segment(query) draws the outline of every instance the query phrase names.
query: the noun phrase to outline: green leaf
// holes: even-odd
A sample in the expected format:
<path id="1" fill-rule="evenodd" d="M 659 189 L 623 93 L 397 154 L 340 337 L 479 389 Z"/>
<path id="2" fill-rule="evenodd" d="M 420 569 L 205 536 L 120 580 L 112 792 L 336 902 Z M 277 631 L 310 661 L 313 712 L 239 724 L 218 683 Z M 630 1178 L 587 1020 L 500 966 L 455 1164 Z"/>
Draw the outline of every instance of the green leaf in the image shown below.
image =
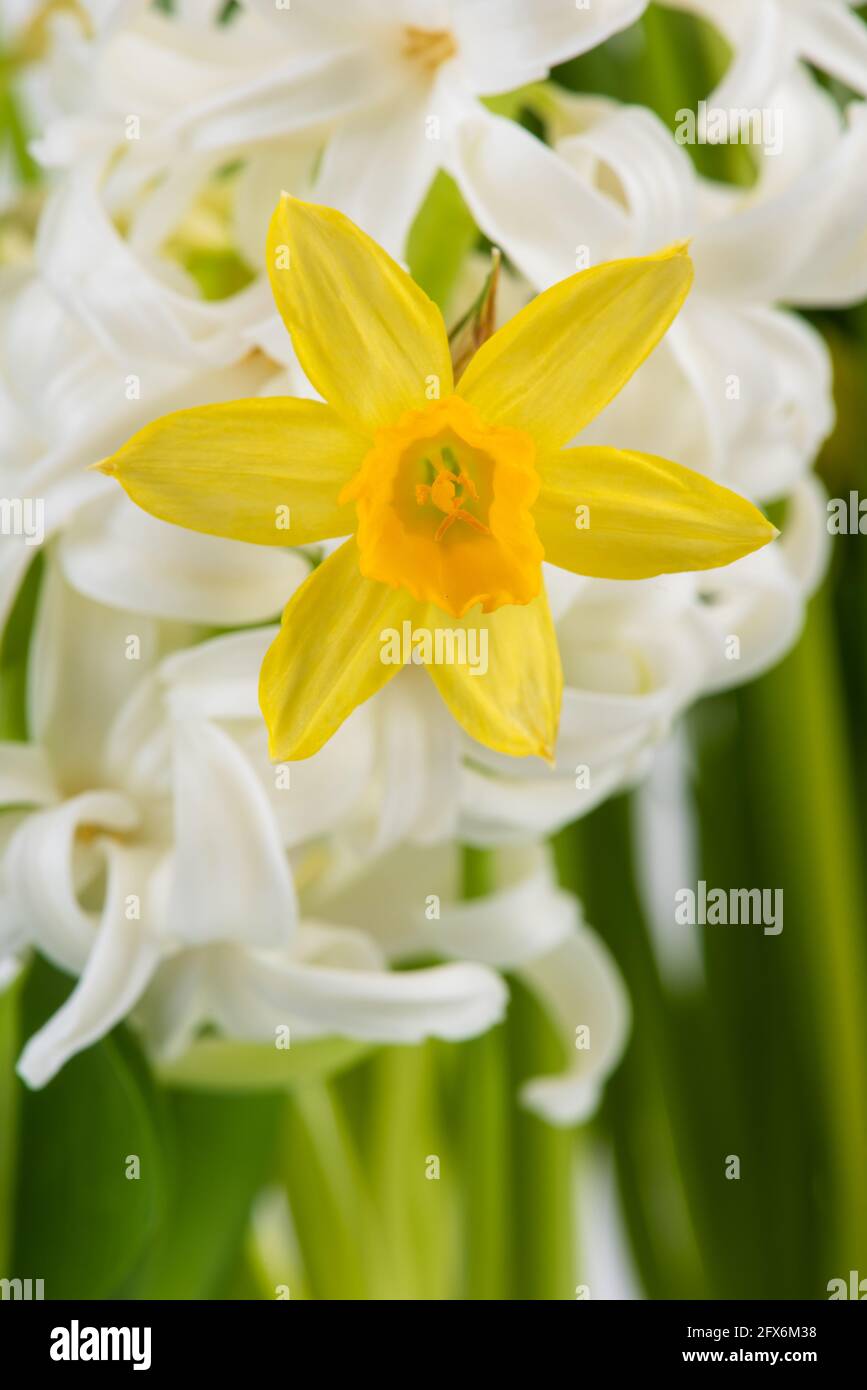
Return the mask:
<path id="1" fill-rule="evenodd" d="M 94 1299 L 110 1296 L 140 1255 L 159 1218 L 165 1181 L 154 1100 L 145 1082 L 147 1071 L 131 1040 L 119 1030 L 71 1061 L 45 1089 L 33 1093 L 19 1084 L 19 1148 L 13 1273 L 16 1277 L 44 1279 L 47 1299 Z M 21 996 L 21 1036 L 30 1037 L 63 1002 L 70 990 L 70 981 L 39 959 L 27 978 Z M 139 1178 L 127 1178 L 128 1159 L 134 1154 L 139 1160 Z"/>
<path id="2" fill-rule="evenodd" d="M 437 175 L 410 231 L 407 246 L 407 261 L 412 276 L 431 298 L 442 308 L 460 272 L 464 259 L 472 248 L 478 235 L 475 223 L 454 181 L 441 170 Z"/>
<path id="3" fill-rule="evenodd" d="M 196 282 L 204 298 L 209 301 L 218 301 L 244 290 L 255 278 L 254 273 L 241 256 L 231 249 L 196 248 L 191 250 L 184 260 L 185 268 Z"/>
<path id="4" fill-rule="evenodd" d="M 368 1176 L 355 1143 L 345 1108 L 332 1086 L 316 1085 L 298 1088 L 287 1102 L 283 1141 L 283 1175 L 311 1299 L 357 1301 L 401 1298 L 402 1294 L 370 1190 Z"/>
<path id="5" fill-rule="evenodd" d="M 561 1041 L 540 1003 L 519 979 L 509 978 L 510 1002 L 505 1032 L 511 1073 L 507 1082 L 512 1106 L 510 1151 L 513 1282 L 511 1297 L 516 1300 L 567 1301 L 574 1299 L 578 1268 L 575 1246 L 574 1177 L 575 1137 L 571 1131 L 553 1127 L 520 1105 L 520 1088 L 529 1077 L 562 1069 L 565 1060 Z"/>
<path id="6" fill-rule="evenodd" d="M 323 1080 L 348 1068 L 370 1053 L 376 1044 L 344 1038 L 329 1038 L 296 1044 L 284 1050 L 269 1044 L 247 1043 L 215 1038 L 206 1038 L 194 1044 L 179 1058 L 160 1067 L 160 1077 L 167 1085 L 198 1090 L 224 1092 L 273 1092 L 315 1080 Z"/>
<path id="7" fill-rule="evenodd" d="M 4 1274 L 10 1267 L 17 1160 L 17 1139 L 20 1084 L 15 1076 L 15 1064 L 19 1048 L 18 1016 L 21 981 L 20 976 L 0 996 L 0 1273 Z"/>
<path id="8" fill-rule="evenodd" d="M 180 1091 L 168 1097 L 166 1109 L 166 1143 L 170 1183 L 164 1221 L 145 1258 L 123 1292 L 131 1298 L 190 1299 L 214 1298 L 243 1260 L 243 1242 L 252 1202 L 266 1181 L 272 1162 L 282 1103 L 280 1096 L 213 1096 Z"/>
<path id="9" fill-rule="evenodd" d="M 26 676 L 28 652 L 43 568 L 43 556 L 37 555 L 21 586 L 0 643 L 0 739 L 21 741 L 27 739 L 26 712 Z"/>

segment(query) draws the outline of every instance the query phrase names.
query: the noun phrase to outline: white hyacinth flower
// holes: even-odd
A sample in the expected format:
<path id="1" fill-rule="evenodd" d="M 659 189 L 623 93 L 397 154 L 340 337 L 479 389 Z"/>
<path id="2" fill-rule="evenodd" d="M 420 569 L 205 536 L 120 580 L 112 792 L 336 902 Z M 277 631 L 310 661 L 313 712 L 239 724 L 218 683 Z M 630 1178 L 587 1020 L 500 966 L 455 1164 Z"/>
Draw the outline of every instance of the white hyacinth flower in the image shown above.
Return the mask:
<path id="1" fill-rule="evenodd" d="M 437 169 L 447 162 L 452 123 L 467 107 L 483 112 L 479 99 L 504 93 L 546 76 L 551 67 L 593 47 L 633 22 L 646 8 L 647 0 L 596 0 L 587 8 L 558 0 L 424 0 L 293 0 L 290 6 L 267 0 L 247 0 L 225 25 L 213 25 L 214 5 L 185 6 L 174 20 L 143 5 L 105 2 L 93 7 L 99 24 L 88 69 L 89 99 L 80 99 L 67 118 L 54 123 L 37 145 L 39 156 L 49 166 L 72 166 L 88 156 L 104 158 L 123 147 L 123 121 L 137 118 L 135 161 L 142 169 L 233 157 L 300 136 L 327 141 L 317 192 L 318 201 L 337 205 L 397 255 L 402 252 L 406 234 Z"/>
<path id="2" fill-rule="evenodd" d="M 270 765 L 256 694 L 259 663 L 273 631 L 257 628 L 184 648 L 196 630 L 97 605 L 71 590 L 56 562 L 50 564 L 40 604 L 32 658 L 30 716 L 35 743 L 0 745 L 0 800 L 5 807 L 0 893 L 4 959 L 34 946 L 79 982 L 66 1003 L 25 1048 L 19 1069 L 30 1085 L 42 1085 L 73 1055 L 132 1013 L 156 1054 L 177 1057 L 206 1023 L 232 1037 L 265 1042 L 284 1026 L 299 1040 L 334 1035 L 391 1043 L 474 1036 L 500 1019 L 507 998 L 498 970 L 517 970 L 570 1035 L 577 1017 L 595 1029 L 593 1051 L 579 1053 L 564 1076 L 539 1079 L 526 1100 L 554 1121 L 569 1122 L 589 1114 L 625 1040 L 629 1016 L 616 969 L 594 934 L 581 924 L 574 899 L 557 888 L 544 853 L 528 851 L 489 898 L 459 902 L 455 847 L 372 854 L 365 830 L 379 737 L 372 708 L 360 709 L 322 753 L 288 770 Z M 436 953 L 448 961 L 442 966 L 393 972 L 391 964 Z M 426 909 L 433 895 L 440 906 L 435 917 Z"/>
<path id="3" fill-rule="evenodd" d="M 708 97 L 708 107 L 746 111 L 767 105 L 770 92 L 786 77 L 797 60 L 803 60 L 833 77 L 859 95 L 867 97 L 867 25 L 850 11 L 858 5 L 860 0 L 660 0 L 668 7 L 689 12 L 715 26 L 732 49 L 732 60 L 720 84 Z"/>

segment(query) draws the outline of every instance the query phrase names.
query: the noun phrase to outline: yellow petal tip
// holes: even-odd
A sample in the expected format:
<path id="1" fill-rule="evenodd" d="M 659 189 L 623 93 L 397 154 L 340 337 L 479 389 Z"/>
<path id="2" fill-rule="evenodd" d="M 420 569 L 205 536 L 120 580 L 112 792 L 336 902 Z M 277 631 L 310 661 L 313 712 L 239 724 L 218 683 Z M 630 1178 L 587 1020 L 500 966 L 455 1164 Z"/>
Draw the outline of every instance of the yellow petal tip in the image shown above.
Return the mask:
<path id="1" fill-rule="evenodd" d="M 88 466 L 87 471 L 97 471 L 109 476 L 114 476 L 116 473 L 116 466 L 112 458 L 106 458 Z"/>
<path id="2" fill-rule="evenodd" d="M 662 249 L 656 254 L 659 259 L 673 258 L 677 256 L 689 256 L 692 241 L 692 237 L 681 240 L 677 241 Z"/>

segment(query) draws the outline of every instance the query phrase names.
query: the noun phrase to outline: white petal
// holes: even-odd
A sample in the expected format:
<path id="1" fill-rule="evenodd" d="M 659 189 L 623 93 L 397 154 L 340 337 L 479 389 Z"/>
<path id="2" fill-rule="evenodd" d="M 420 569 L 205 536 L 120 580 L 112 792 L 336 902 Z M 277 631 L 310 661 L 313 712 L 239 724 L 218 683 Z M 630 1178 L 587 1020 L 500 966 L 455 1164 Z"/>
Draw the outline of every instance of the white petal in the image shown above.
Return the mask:
<path id="1" fill-rule="evenodd" d="M 177 718 L 203 719 L 260 720 L 257 685 L 262 660 L 278 628 L 264 627 L 217 637 L 168 656 L 159 667 L 160 686 L 166 691 L 173 715 Z"/>
<path id="2" fill-rule="evenodd" d="M 364 45 L 346 46 L 321 55 L 278 55 L 274 64 L 260 65 L 257 71 L 181 113 L 162 128 L 163 137 L 184 139 L 192 150 L 234 149 L 253 143 L 324 128 L 387 96 L 399 76 Z"/>
<path id="3" fill-rule="evenodd" d="M 867 293 L 867 260 L 858 209 L 863 205 L 867 183 L 867 106 L 852 102 L 847 110 L 847 125 L 828 149 L 824 135 L 816 156 L 782 187 L 779 178 L 761 183 L 729 216 L 702 228 L 692 246 L 698 282 L 705 292 L 749 302 L 776 300 L 796 304 L 838 305 L 857 301 Z M 824 111 L 831 99 L 804 74 L 799 74 L 773 97 L 785 112 L 804 103 Z"/>
<path id="4" fill-rule="evenodd" d="M 249 150 L 245 164 L 238 177 L 234 207 L 235 241 L 240 252 L 252 268 L 263 268 L 268 226 L 282 191 L 288 191 L 309 200 L 313 175 L 319 152 L 319 142 L 303 138 Z M 292 342 L 278 315 L 282 336 L 286 343 Z"/>
<path id="5" fill-rule="evenodd" d="M 697 882 L 701 875 L 696 808 L 693 793 L 694 773 L 685 728 L 682 724 L 657 751 L 649 774 L 636 791 L 633 802 L 632 837 L 636 877 L 660 974 L 667 988 L 682 993 L 700 989 L 703 979 L 703 946 L 700 934 L 675 922 L 675 894 L 683 885 Z"/>
<path id="6" fill-rule="evenodd" d="M 252 1039 L 273 1038 L 275 1027 L 284 1022 L 302 1037 L 335 1035 L 397 1043 L 418 1043 L 431 1036 L 453 1040 L 476 1036 L 500 1020 L 505 1012 L 506 990 L 498 975 L 475 964 L 451 964 L 427 969 L 396 972 L 295 965 L 272 953 L 234 952 L 226 956 L 212 985 L 217 1022 L 231 1035 Z"/>
<path id="7" fill-rule="evenodd" d="M 538 778 L 510 778 L 505 772 L 491 775 L 472 768 L 465 769 L 459 834 L 466 842 L 484 845 L 503 845 L 523 842 L 527 835 L 549 835 L 591 810 L 615 791 L 621 789 L 628 779 L 622 760 L 602 766 L 598 758 L 594 758 L 593 774 L 588 786 L 579 780 L 577 763 L 574 772 L 567 771 L 557 776 L 550 773 Z"/>
<path id="8" fill-rule="evenodd" d="M 130 612 L 214 626 L 228 626 L 262 622 L 277 617 L 293 591 L 309 572 L 309 566 L 297 552 L 202 535 L 155 520 L 120 494 L 87 508 L 65 533 L 58 552 L 68 581 L 80 592 L 104 604 Z"/>
<path id="9" fill-rule="evenodd" d="M 371 710 L 376 726 L 375 770 L 378 777 L 371 796 L 375 803 L 376 828 L 363 846 L 368 854 L 380 854 L 402 839 L 422 844 L 435 842 L 454 832 L 460 784 L 461 738 L 430 680 L 422 670 L 407 668 L 381 692 Z"/>
<path id="10" fill-rule="evenodd" d="M 434 94 L 426 85 L 412 85 L 387 103 L 377 105 L 339 126 L 326 148 L 315 192 L 316 201 L 339 208 L 398 259 L 404 255 L 407 233 L 424 199 L 439 162 L 443 136 L 439 130 L 433 139 L 426 124 L 431 116 L 440 119 Z"/>
<path id="11" fill-rule="evenodd" d="M 724 34 L 734 52 L 733 60 L 719 85 L 707 98 L 708 107 L 731 109 L 762 107 L 772 89 L 792 64 L 797 52 L 797 43 L 791 24 L 783 9 L 775 1 L 755 0 L 714 0 L 663 0 L 670 7 L 691 11 L 704 18 Z"/>
<path id="12" fill-rule="evenodd" d="M 59 806 L 28 816 L 12 836 L 4 858 L 3 869 L 10 910 L 2 929 L 17 932 L 21 923 L 28 938 L 60 968 L 76 974 L 82 971 L 91 949 L 97 918 L 80 905 L 79 890 L 97 878 L 104 858 L 97 845 L 77 840 L 79 830 L 105 829 L 122 833 L 136 829 L 139 815 L 128 799 L 114 792 L 92 792 L 75 797 Z"/>
<path id="13" fill-rule="evenodd" d="M 170 839 L 171 771 L 171 726 L 166 722 L 163 695 L 157 674 L 152 672 L 144 677 L 121 708 L 106 732 L 103 755 L 107 781 L 124 789 L 139 804 L 149 803 L 151 813 L 161 806 L 166 821 L 165 834 Z"/>
<path id="14" fill-rule="evenodd" d="M 0 807 L 21 806 L 44 806 L 57 800 L 59 794 L 50 763 L 43 749 L 33 744 L 10 742 L 0 742 Z"/>
<path id="15" fill-rule="evenodd" d="M 603 1084 L 620 1059 L 630 1028 L 630 1006 L 618 969 L 600 938 L 587 927 L 577 925 L 574 932 L 548 955 L 525 965 L 520 974 L 557 1022 L 570 1062 L 563 1074 L 530 1079 L 521 1088 L 521 1102 L 554 1125 L 568 1126 L 589 1119 L 598 1104 Z M 578 1049 L 575 1042 L 589 1038 L 589 1046 Z M 578 1028 L 587 1028 L 588 1034 L 576 1035 Z"/>
<path id="16" fill-rule="evenodd" d="M 104 847 L 108 862 L 108 877 L 101 923 L 80 980 L 66 1002 L 25 1046 L 17 1070 L 30 1088 L 45 1086 L 68 1059 L 104 1035 L 129 1012 L 144 989 L 157 964 L 161 950 L 157 936 L 147 928 L 145 888 L 153 857 L 146 852 L 128 850 L 106 842 Z M 127 920 L 126 903 L 132 893 L 145 902 L 142 920 Z"/>
<path id="17" fill-rule="evenodd" d="M 510 868 L 515 875 L 515 882 L 504 883 L 482 898 L 443 904 L 440 922 L 425 923 L 427 928 L 420 940 L 426 939 L 431 949 L 446 955 L 475 960 L 502 969 L 515 969 L 553 949 L 569 935 L 574 923 L 576 906 L 574 897 L 557 886 L 549 859 L 543 853 L 533 853 L 523 873 L 517 874 L 515 861 L 502 867 L 503 873 Z"/>
<path id="18" fill-rule="evenodd" d="M 796 641 L 804 621 L 806 600 L 823 576 L 830 548 L 824 492 L 814 477 L 803 479 L 791 496 L 782 535 L 775 545 L 702 577 L 701 590 L 706 600 L 696 612 L 695 621 L 704 627 L 714 656 L 705 677 L 706 689 L 724 689 L 750 681 L 777 663 Z M 738 660 L 728 659 L 728 644 L 733 634 L 739 641 Z"/>
<path id="19" fill-rule="evenodd" d="M 166 1059 L 180 1056 L 193 1040 L 200 1027 L 209 1017 L 207 972 L 208 962 L 214 952 L 220 948 L 211 946 L 178 952 L 159 964 L 136 1010 L 136 1020 L 147 1037 L 149 1048 L 158 1059 Z"/>
<path id="20" fill-rule="evenodd" d="M 524 0 L 461 0 L 453 9 L 453 23 L 458 42 L 461 75 L 471 90 L 486 95 L 507 91 L 545 77 L 551 67 L 598 45 L 614 33 L 632 23 L 645 10 L 648 0 L 594 0 L 591 6 L 579 8 L 565 0 L 534 0 L 530 5 Z"/>
<path id="21" fill-rule="evenodd" d="M 580 118 L 579 130 L 557 142 L 557 152 L 588 182 L 592 179 L 598 189 L 606 188 L 609 207 L 619 207 L 621 200 L 628 211 L 629 243 L 620 254 L 640 255 L 653 252 L 691 234 L 695 226 L 697 183 L 689 154 L 674 142 L 669 128 L 653 113 L 637 106 L 623 107 L 593 99 L 572 99 L 569 106 L 573 122 Z M 619 254 L 613 246 L 607 250 L 607 259 Z"/>
<path id="22" fill-rule="evenodd" d="M 477 115 L 459 122 L 455 138 L 454 173 L 467 204 L 482 229 L 511 259 L 536 288 L 543 288 L 581 269 L 578 259 L 580 248 L 586 247 L 595 263 L 621 253 L 628 236 L 628 222 L 621 208 L 586 183 L 563 159 L 515 123 L 499 117 Z M 545 206 L 545 218 L 539 218 L 539 206 Z M 532 199 L 527 196 L 527 188 L 533 188 Z"/>
<path id="23" fill-rule="evenodd" d="M 384 969 L 386 962 L 382 952 L 369 934 L 357 929 L 336 926 L 308 920 L 301 923 L 293 952 L 293 958 L 297 963 L 324 966 L 341 969 L 371 970 Z"/>
<path id="24" fill-rule="evenodd" d="M 867 97 L 867 26 L 859 16 L 851 14 L 843 4 L 827 4 L 814 2 L 792 15 L 792 24 L 799 41 L 801 54 L 814 66 L 828 73 L 862 96 Z"/>
<path id="25" fill-rule="evenodd" d="M 704 440 L 696 439 L 687 451 L 672 456 L 759 501 L 771 501 L 787 493 L 811 466 L 821 444 L 834 425 L 830 355 L 820 334 L 799 318 L 767 308 L 730 305 L 697 293 L 683 310 L 666 341 L 702 406 Z M 657 441 L 649 438 L 646 448 L 656 451 Z"/>
<path id="26" fill-rule="evenodd" d="M 162 281 L 137 258 L 108 219 L 89 175 L 83 174 L 67 178 L 55 191 L 40 220 L 37 254 L 47 284 L 108 351 L 126 360 L 140 361 L 144 357 L 185 366 L 223 367 L 239 360 L 247 350 L 242 337 L 242 328 L 260 316 L 267 302 L 267 290 L 259 283 L 224 301 L 212 303 L 181 293 Z"/>
<path id="27" fill-rule="evenodd" d="M 821 482 L 814 474 L 804 477 L 788 499 L 785 525 L 777 547 L 788 571 L 807 598 L 814 593 L 825 576 L 830 559 L 831 539 L 827 526 L 827 496 Z"/>
<path id="28" fill-rule="evenodd" d="M 373 936 L 390 960 L 434 954 L 459 957 L 508 970 L 535 955 L 547 952 L 572 929 L 575 907 L 574 898 L 557 887 L 548 850 L 527 844 L 519 845 L 495 859 L 496 889 L 472 901 L 461 899 L 459 852 L 451 840 L 429 850 L 404 845 L 379 860 L 346 885 L 317 900 L 317 915 L 330 921 L 353 925 Z M 438 915 L 430 916 L 430 902 L 436 901 Z"/>
<path id="29" fill-rule="evenodd" d="M 46 529 L 54 531 L 66 515 L 58 517 L 57 488 L 70 492 L 76 505 L 99 496 L 115 494 L 117 486 L 99 474 L 86 471 L 86 466 L 112 453 L 136 430 L 159 414 L 184 407 L 255 395 L 273 374 L 273 366 L 250 352 L 246 329 L 239 334 L 245 360 L 225 370 L 206 370 L 194 365 L 168 365 L 164 359 L 144 361 L 139 350 L 119 358 L 65 309 L 42 281 L 30 281 L 18 292 L 8 314 L 4 355 L 4 377 L 41 450 L 49 449 L 33 466 L 30 496 L 46 495 Z"/>
<path id="30" fill-rule="evenodd" d="M 276 765 L 269 761 L 266 729 L 260 716 L 242 733 L 237 734 L 238 740 L 260 778 L 276 821 L 281 842 L 287 849 L 307 844 L 318 835 L 334 832 L 352 819 L 370 791 L 376 768 L 376 750 L 372 712 L 367 706 L 356 710 L 318 753 L 298 762 Z"/>
<path id="31" fill-rule="evenodd" d="M 188 944 L 232 940 L 272 946 L 289 942 L 296 926 L 297 907 L 292 876 L 265 793 L 252 767 L 231 737 L 217 726 L 186 718 L 175 723 L 174 740 L 175 847 L 166 926 L 167 933 Z"/>
<path id="32" fill-rule="evenodd" d="M 261 663 L 277 629 L 263 627 L 213 639 L 167 658 L 159 670 L 160 685 L 172 716 L 179 719 L 231 721 L 230 732 L 254 770 L 269 801 L 282 844 L 289 849 L 343 823 L 371 785 L 376 755 L 373 708 L 369 705 L 358 708 L 316 756 L 292 764 L 274 765 L 269 761 L 266 732 L 258 703 L 258 680 Z M 116 732 L 124 748 L 132 749 L 143 740 L 136 723 Z"/>
<path id="33" fill-rule="evenodd" d="M 107 728 L 148 667 L 160 657 L 163 635 L 154 620 L 130 615 L 87 600 L 70 587 L 56 565 L 50 563 L 42 586 L 32 642 L 28 688 L 29 724 L 33 737 L 50 753 L 55 773 L 67 789 L 92 787 L 102 779 L 102 753 Z M 140 644 L 138 659 L 128 659 L 128 639 L 135 636 Z"/>
<path id="34" fill-rule="evenodd" d="M 81 4 L 89 16 L 98 34 L 104 34 L 126 23 L 145 7 L 147 0 L 81 0 Z"/>

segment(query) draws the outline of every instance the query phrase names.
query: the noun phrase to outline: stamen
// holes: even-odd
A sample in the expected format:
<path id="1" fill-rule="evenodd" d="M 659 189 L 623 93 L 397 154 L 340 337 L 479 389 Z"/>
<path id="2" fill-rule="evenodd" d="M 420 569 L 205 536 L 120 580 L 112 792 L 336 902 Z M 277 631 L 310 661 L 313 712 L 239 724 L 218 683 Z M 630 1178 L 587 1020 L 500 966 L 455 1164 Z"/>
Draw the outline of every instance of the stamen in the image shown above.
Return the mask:
<path id="1" fill-rule="evenodd" d="M 459 487 L 470 500 L 479 501 L 479 495 L 473 479 L 462 469 L 452 447 L 444 444 L 440 450 L 442 464 L 431 484 L 421 483 L 415 485 L 416 504 L 422 506 L 431 503 L 445 515 L 435 533 L 435 540 L 439 541 L 457 521 L 461 521 L 482 534 L 490 535 L 490 528 L 461 505 L 464 496 L 458 496 Z M 433 466 L 427 457 L 420 462 L 433 470 Z"/>
<path id="2" fill-rule="evenodd" d="M 406 59 L 422 67 L 425 71 L 432 73 L 441 65 L 457 53 L 457 43 L 452 33 L 448 30 L 429 30 L 413 26 L 405 26 L 403 33 L 402 53 Z"/>
<path id="3" fill-rule="evenodd" d="M 456 521 L 461 520 L 483 534 L 489 535 L 490 531 L 487 526 L 462 508 L 459 507 L 447 514 L 435 533 L 435 540 L 439 541 Z"/>
<path id="4" fill-rule="evenodd" d="M 479 495 L 474 482 L 470 476 L 462 472 L 458 475 L 457 482 L 466 491 L 472 500 L 479 501 Z"/>

